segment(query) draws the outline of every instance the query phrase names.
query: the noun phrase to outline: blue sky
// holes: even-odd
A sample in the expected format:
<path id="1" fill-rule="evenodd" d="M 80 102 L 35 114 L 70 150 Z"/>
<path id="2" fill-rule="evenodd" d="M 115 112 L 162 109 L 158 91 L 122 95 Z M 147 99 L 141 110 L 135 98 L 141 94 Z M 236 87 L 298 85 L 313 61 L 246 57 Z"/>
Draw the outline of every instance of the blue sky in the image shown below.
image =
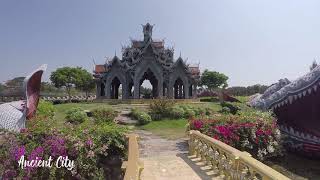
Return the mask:
<path id="1" fill-rule="evenodd" d="M 306 73 L 314 58 L 320 58 L 320 1 L 270 0 L 203 0 L 199 1 L 191 0 L 165 0 L 159 1 L 141 0 L 129 1 L 85 0 L 0 0 L 0 82 L 18 76 L 23 76 L 45 62 L 49 65 L 44 79 L 47 80 L 51 71 L 61 66 L 82 66 L 92 72 L 93 67 L 92 56 L 97 63 L 104 63 L 104 56 L 111 57 L 116 53 L 120 56 L 121 44 L 125 45 L 130 43 L 130 37 L 136 39 L 142 38 L 142 31 L 141 24 L 148 22 L 155 24 L 153 37 L 157 39 L 165 38 L 166 45 L 175 47 L 175 57 L 178 58 L 180 51 L 183 58 L 187 58 L 190 63 L 199 62 L 202 70 L 206 68 L 224 73 L 229 77 L 229 86 L 239 85 L 244 86 L 256 84 L 270 84 L 281 78 L 287 77 L 292 80 Z"/>

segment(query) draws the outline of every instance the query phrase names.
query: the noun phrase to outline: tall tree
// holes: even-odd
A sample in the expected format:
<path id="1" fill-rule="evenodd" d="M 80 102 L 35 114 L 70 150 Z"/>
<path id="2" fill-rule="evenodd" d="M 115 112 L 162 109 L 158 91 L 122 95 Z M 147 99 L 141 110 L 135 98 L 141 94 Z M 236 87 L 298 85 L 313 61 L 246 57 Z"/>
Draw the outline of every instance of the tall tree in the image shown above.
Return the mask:
<path id="1" fill-rule="evenodd" d="M 55 71 L 51 73 L 50 79 L 54 86 L 58 88 L 65 87 L 67 91 L 67 93 L 70 99 L 71 93 L 71 88 L 76 88 L 85 92 L 86 92 L 87 98 L 89 93 L 93 88 L 94 90 L 94 82 L 91 74 L 84 69 L 80 67 L 74 67 L 76 68 L 70 67 L 62 67 L 64 68 L 59 68 Z"/>
<path id="2" fill-rule="evenodd" d="M 94 82 L 92 74 L 90 74 L 87 70 L 83 69 L 77 69 L 78 78 L 76 79 L 78 80 L 75 85 L 76 85 L 76 88 L 86 93 L 86 99 L 88 99 L 89 93 L 96 88 L 95 87 L 95 82 Z"/>
<path id="3" fill-rule="evenodd" d="M 215 88 L 219 88 L 220 87 L 225 88 L 229 85 L 227 83 L 228 77 L 222 73 L 221 73 L 214 71 L 210 71 L 206 69 L 203 73 L 202 72 L 200 84 L 207 87 L 207 88 L 211 90 Z"/>

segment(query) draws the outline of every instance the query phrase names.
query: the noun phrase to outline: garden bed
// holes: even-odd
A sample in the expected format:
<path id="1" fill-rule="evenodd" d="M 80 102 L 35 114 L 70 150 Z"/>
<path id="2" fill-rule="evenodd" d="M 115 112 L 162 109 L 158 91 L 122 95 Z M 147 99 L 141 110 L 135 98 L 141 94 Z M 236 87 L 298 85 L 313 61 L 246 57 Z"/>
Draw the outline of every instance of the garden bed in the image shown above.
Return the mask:
<path id="1" fill-rule="evenodd" d="M 22 129 L 20 133 L 15 133 L 2 130 L 0 132 L 1 136 L 0 140 L 2 141 L 0 151 L 0 173 L 3 179 L 19 178 L 56 179 L 91 179 L 95 178 L 106 179 L 122 179 L 121 163 L 126 157 L 126 140 L 125 133 L 127 132 L 126 128 L 121 127 L 111 122 L 115 115 L 113 110 L 101 108 L 93 112 L 93 118 L 88 118 L 81 108 L 70 109 L 59 115 L 64 116 L 59 125 L 57 126 L 54 116 L 56 115 L 56 108 L 48 103 L 41 102 L 38 108 L 38 112 L 37 117 L 27 121 L 27 129 Z M 26 167 L 22 169 L 18 163 L 22 157 L 26 160 L 37 162 L 41 160 L 47 161 L 51 159 L 51 167 Z M 56 166 L 57 161 L 68 158 L 69 168 Z"/>

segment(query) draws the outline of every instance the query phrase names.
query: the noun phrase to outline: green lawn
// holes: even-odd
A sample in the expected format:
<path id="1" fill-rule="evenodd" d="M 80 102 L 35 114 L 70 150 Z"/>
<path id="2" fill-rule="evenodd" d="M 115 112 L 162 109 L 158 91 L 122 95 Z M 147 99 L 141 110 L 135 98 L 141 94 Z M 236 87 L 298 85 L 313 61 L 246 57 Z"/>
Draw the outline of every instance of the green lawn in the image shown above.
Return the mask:
<path id="1" fill-rule="evenodd" d="M 165 120 L 157 121 L 153 121 L 146 125 L 135 127 L 138 129 L 146 130 L 151 132 L 157 135 L 170 139 L 176 139 L 181 138 L 186 136 L 186 128 L 188 121 L 185 119 L 163 119 Z"/>
<path id="2" fill-rule="evenodd" d="M 63 124 L 65 121 L 66 112 L 71 108 L 75 107 L 79 107 L 85 110 L 89 110 L 100 107 L 110 107 L 110 105 L 103 103 L 65 103 L 67 104 L 62 104 L 54 105 L 55 109 L 56 107 L 55 114 L 53 119 L 56 123 L 56 126 L 59 127 L 63 126 Z"/>

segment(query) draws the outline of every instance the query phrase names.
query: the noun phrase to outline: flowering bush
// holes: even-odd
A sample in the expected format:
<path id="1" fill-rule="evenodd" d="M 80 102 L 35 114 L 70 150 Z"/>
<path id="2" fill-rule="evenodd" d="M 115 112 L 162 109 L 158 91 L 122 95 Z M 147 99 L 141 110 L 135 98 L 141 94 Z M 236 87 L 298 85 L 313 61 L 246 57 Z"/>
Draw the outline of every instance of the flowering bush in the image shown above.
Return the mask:
<path id="1" fill-rule="evenodd" d="M 117 112 L 115 111 L 111 108 L 105 108 L 101 107 L 99 108 L 93 109 L 92 112 L 92 116 L 95 120 L 97 122 L 113 122 L 114 118 L 117 116 Z"/>
<path id="2" fill-rule="evenodd" d="M 121 164 L 122 160 L 125 156 L 126 143 L 125 138 L 126 129 L 120 127 L 115 124 L 105 123 L 95 124 L 87 119 L 82 123 L 77 125 L 66 122 L 64 127 L 58 130 L 54 128 L 52 119 L 48 118 L 38 118 L 29 120 L 27 129 L 22 129 L 20 133 L 16 133 L 0 130 L 0 176 L 4 179 L 27 179 L 32 177 L 34 179 L 121 179 L 121 177 L 116 177 L 109 173 L 121 170 Z M 17 163 L 23 155 L 25 160 L 32 161 L 47 160 L 51 157 L 53 162 L 57 161 L 59 157 L 68 158 L 74 161 L 74 165 L 73 169 L 59 168 L 53 163 L 52 167 L 27 167 L 23 168 Z M 111 165 L 109 162 L 118 162 Z"/>
<path id="3" fill-rule="evenodd" d="M 160 120 L 166 117 L 170 116 L 171 111 L 175 103 L 173 100 L 167 99 L 154 99 L 150 104 L 150 114 L 153 120 Z"/>
<path id="4" fill-rule="evenodd" d="M 239 116 L 234 116 L 228 120 L 218 119 L 212 120 L 208 119 L 204 120 L 200 119 L 194 119 L 190 121 L 190 129 L 197 130 L 207 135 L 223 142 L 229 145 L 234 147 L 239 150 L 248 152 L 260 160 L 263 160 L 268 157 L 281 155 L 280 136 L 280 132 L 276 125 L 275 121 L 271 123 L 268 121 L 264 121 L 261 119 L 254 121 L 247 121 L 240 120 Z"/>

